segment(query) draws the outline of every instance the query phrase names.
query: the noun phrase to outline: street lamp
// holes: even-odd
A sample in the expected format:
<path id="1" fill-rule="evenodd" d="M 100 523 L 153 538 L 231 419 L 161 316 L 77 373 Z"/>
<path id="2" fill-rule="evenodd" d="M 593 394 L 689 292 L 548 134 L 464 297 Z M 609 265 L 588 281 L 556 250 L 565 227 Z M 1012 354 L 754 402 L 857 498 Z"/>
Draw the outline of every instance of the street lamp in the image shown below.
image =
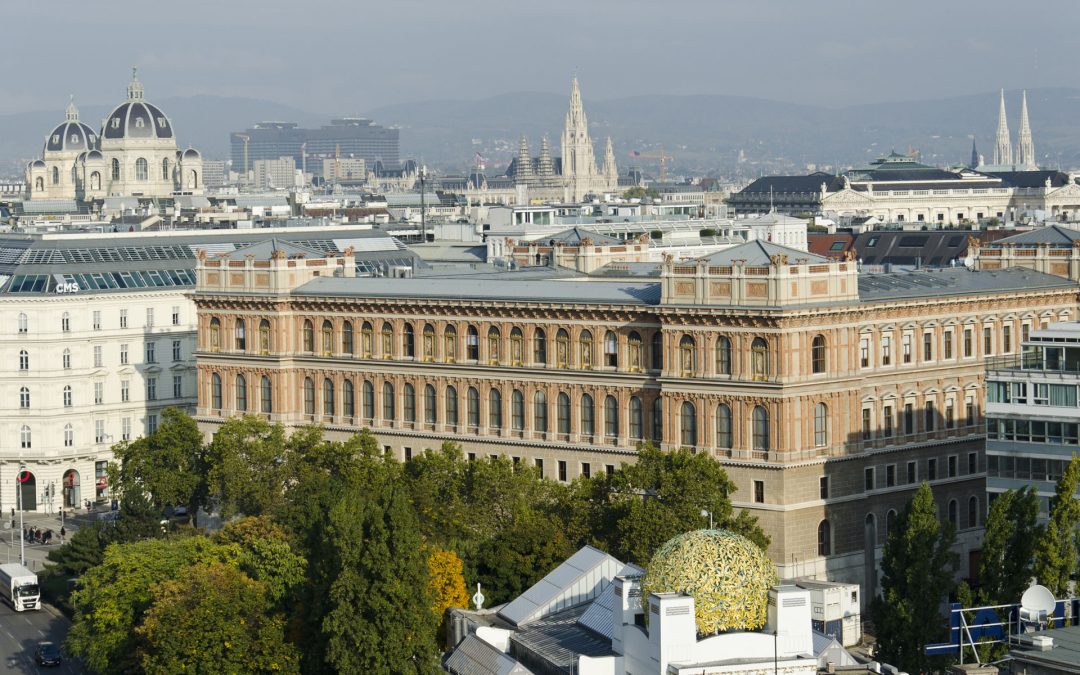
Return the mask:
<path id="1" fill-rule="evenodd" d="M 26 473 L 25 465 L 20 464 L 19 470 L 17 475 L 16 484 L 17 508 L 19 512 L 20 524 L 20 564 L 25 565 L 25 533 L 23 519 L 23 510 L 21 502 L 22 490 L 22 484 L 29 478 L 23 478 Z"/>

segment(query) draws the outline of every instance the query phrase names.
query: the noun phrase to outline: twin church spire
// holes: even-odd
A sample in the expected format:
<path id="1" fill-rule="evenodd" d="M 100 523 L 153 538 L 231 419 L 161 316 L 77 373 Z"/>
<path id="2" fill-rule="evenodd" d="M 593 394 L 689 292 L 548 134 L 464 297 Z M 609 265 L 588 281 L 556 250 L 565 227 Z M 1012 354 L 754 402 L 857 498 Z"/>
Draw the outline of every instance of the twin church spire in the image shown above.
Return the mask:
<path id="1" fill-rule="evenodd" d="M 1005 107 L 1004 90 L 1001 90 L 999 109 L 999 114 L 993 158 L 993 165 L 1001 167 L 1015 167 L 1016 169 L 1033 170 L 1037 167 L 1029 117 L 1025 90 L 1022 95 L 1020 126 L 1017 145 L 1014 153 L 1008 126 Z"/>

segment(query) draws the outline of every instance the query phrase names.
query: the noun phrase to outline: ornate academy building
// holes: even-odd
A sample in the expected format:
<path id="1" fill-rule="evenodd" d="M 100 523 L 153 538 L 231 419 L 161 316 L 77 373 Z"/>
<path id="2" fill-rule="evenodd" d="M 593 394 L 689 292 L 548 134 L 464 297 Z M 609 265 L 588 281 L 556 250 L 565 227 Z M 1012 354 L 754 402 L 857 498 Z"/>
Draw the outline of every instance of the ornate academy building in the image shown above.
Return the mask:
<path id="1" fill-rule="evenodd" d="M 771 538 L 770 554 L 784 577 L 809 576 L 863 584 L 866 598 L 875 597 L 876 567 L 889 527 L 921 481 L 930 481 L 943 516 L 956 524 L 964 573 L 971 552 L 979 548 L 985 505 L 983 382 L 985 357 L 1016 353 L 1026 331 L 1077 316 L 1077 286 L 1067 279 L 1023 268 L 978 273 L 963 268 L 876 275 L 860 274 L 853 259 L 831 260 L 767 242 L 753 241 L 689 262 L 664 261 L 656 276 L 543 275 L 542 270 L 420 278 L 356 277 L 352 251 L 329 255 L 302 247 L 241 249 L 225 255 L 200 254 L 196 272 L 198 417 L 207 434 L 228 417 L 251 412 L 292 427 L 314 422 L 341 438 L 370 426 L 386 449 L 404 461 L 447 440 L 460 442 L 470 457 L 502 454 L 560 482 L 604 471 L 634 459 L 636 444 L 648 439 L 667 449 L 685 446 L 717 458 L 738 487 L 732 502 L 756 515 Z"/>
<path id="2" fill-rule="evenodd" d="M 133 69 L 132 79 L 127 88 L 127 99 L 113 110 L 104 121 L 100 130 L 95 130 L 80 120 L 78 109 L 73 102 L 69 104 L 63 121 L 46 137 L 42 157 L 29 163 L 25 169 L 29 200 L 76 200 L 82 202 L 100 201 L 108 197 L 138 197 L 154 200 L 180 195 L 201 195 L 203 190 L 201 154 L 193 148 L 179 150 L 171 121 L 161 110 L 144 99 L 144 90 Z"/>

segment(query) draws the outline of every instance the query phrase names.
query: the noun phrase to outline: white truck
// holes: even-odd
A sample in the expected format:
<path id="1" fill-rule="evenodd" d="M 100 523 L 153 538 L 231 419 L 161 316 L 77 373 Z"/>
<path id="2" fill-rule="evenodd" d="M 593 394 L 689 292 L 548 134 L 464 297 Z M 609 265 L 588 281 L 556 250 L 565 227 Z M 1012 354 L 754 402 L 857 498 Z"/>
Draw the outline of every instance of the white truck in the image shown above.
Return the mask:
<path id="1" fill-rule="evenodd" d="M 8 563 L 0 565 L 0 594 L 16 611 L 35 610 L 40 609 L 40 590 L 37 575 L 32 571 L 20 563 Z"/>

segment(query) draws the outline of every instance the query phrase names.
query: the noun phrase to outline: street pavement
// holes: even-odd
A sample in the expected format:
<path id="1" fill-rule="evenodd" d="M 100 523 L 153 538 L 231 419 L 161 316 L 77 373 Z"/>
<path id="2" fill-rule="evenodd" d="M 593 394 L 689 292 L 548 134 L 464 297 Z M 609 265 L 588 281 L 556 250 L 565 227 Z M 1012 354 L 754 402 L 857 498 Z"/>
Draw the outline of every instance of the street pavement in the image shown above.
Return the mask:
<path id="1" fill-rule="evenodd" d="M 62 647 L 64 641 L 70 628 L 70 622 L 58 611 L 47 605 L 36 611 L 15 612 L 8 604 L 0 602 L 0 663 L 0 667 L 11 673 L 78 673 L 82 672 L 78 663 L 66 657 L 60 667 L 41 668 L 34 661 L 34 651 L 39 642 L 50 641 Z"/>

